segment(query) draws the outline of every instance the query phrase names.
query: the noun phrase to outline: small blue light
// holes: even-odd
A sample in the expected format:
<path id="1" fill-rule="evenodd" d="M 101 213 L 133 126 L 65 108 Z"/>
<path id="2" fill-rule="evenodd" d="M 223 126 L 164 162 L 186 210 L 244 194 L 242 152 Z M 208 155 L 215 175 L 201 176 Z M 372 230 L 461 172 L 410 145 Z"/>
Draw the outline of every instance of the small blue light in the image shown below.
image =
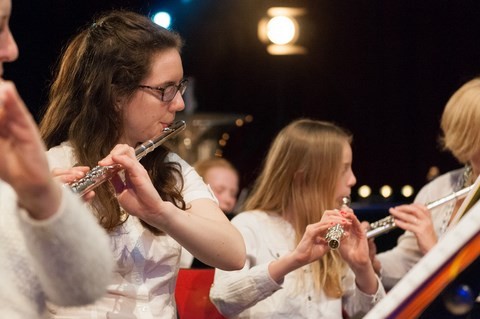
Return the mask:
<path id="1" fill-rule="evenodd" d="M 157 24 L 165 28 L 169 28 L 171 23 L 171 17 L 169 13 L 165 12 L 159 12 L 154 15 L 152 20 Z"/>

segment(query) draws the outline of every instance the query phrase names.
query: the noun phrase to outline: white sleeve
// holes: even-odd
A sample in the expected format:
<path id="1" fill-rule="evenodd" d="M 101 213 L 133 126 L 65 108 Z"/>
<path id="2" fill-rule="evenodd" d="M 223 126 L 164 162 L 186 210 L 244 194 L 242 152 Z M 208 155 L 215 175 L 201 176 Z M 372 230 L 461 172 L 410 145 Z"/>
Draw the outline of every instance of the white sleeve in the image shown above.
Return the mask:
<path id="1" fill-rule="evenodd" d="M 381 277 L 385 288 L 389 289 L 393 287 L 423 256 L 418 246 L 416 237 L 413 232 L 406 231 L 398 238 L 396 246 L 387 251 L 377 254 L 377 257 L 381 264 Z M 420 191 L 415 200 L 418 203 L 423 203 L 428 189 L 424 186 Z"/>
<path id="2" fill-rule="evenodd" d="M 353 317 L 357 317 L 361 314 L 366 314 L 370 310 L 382 299 L 385 297 L 386 293 L 384 288 L 379 278 L 377 276 L 378 288 L 375 294 L 370 295 L 363 292 L 358 288 L 355 282 L 355 274 L 349 268 L 347 274 L 342 282 L 345 292 L 342 298 L 342 303 L 346 312 Z"/>
<path id="3" fill-rule="evenodd" d="M 381 272 L 382 282 L 388 290 L 395 285 L 423 256 L 418 245 L 416 236 L 411 231 L 406 231 L 397 239 L 397 245 L 392 249 L 376 255 L 381 264 Z M 423 187 L 419 192 L 414 201 L 415 203 L 426 204 L 443 196 L 451 194 L 453 191 L 452 185 L 453 185 L 452 179 L 457 180 L 460 169 L 447 173 L 437 178 Z M 437 234 L 440 230 L 442 217 L 446 208 L 445 206 L 431 210 L 433 223 Z"/>
<path id="4" fill-rule="evenodd" d="M 108 237 L 105 231 L 101 228 L 96 219 L 89 211 L 83 201 L 67 189 L 63 189 L 62 200 L 59 211 L 47 220 L 34 220 L 23 210 L 19 212 L 19 226 L 25 238 L 27 248 L 32 257 L 33 266 L 49 301 L 62 306 L 70 306 L 87 304 L 102 296 L 105 292 L 113 270 L 113 259 Z"/>
<path id="5" fill-rule="evenodd" d="M 218 204 L 217 200 L 209 186 L 206 185 L 203 180 L 191 165 L 190 165 L 176 154 L 174 153 L 169 153 L 166 160 L 169 162 L 175 162 L 180 164 L 181 170 L 183 176 L 184 182 L 183 192 L 182 194 L 185 202 L 189 203 L 196 199 L 206 198 L 214 201 Z"/>
<path id="6" fill-rule="evenodd" d="M 268 269 L 269 263 L 262 264 L 253 266 L 256 259 L 256 249 L 260 243 L 256 235 L 260 232 L 248 225 L 248 220 L 245 215 L 239 214 L 232 220 L 232 224 L 239 230 L 243 237 L 245 242 L 247 255 L 246 262 L 242 270 L 236 271 L 225 271 L 217 269 L 215 271 L 214 282 L 210 291 L 210 299 L 217 308 L 219 312 L 228 317 L 234 316 L 253 306 L 271 295 L 282 287 L 271 278 Z M 247 223 L 243 223 L 246 219 Z"/>

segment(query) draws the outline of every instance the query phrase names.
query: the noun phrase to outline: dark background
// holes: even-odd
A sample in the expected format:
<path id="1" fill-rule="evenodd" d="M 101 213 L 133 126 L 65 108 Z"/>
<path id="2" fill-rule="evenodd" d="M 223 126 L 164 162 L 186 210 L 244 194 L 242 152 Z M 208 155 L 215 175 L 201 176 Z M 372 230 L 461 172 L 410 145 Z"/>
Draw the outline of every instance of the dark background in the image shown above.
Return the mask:
<path id="1" fill-rule="evenodd" d="M 368 184 L 376 191 L 382 184 L 391 184 L 396 192 L 403 184 L 412 184 L 417 191 L 425 182 L 429 166 L 439 166 L 441 173 L 460 166 L 449 154 L 440 150 L 437 141 L 441 113 L 448 98 L 459 86 L 480 72 L 480 1 L 453 0 L 449 1 L 366 0 L 354 1 L 329 0 L 292 1 L 230 0 L 124 1 L 116 0 L 74 0 L 20 1 L 14 0 L 11 27 L 20 49 L 20 57 L 17 62 L 6 66 L 5 78 L 14 80 L 31 110 L 39 120 L 54 65 L 64 44 L 81 27 L 91 22 L 93 14 L 112 8 L 124 8 L 147 14 L 165 8 L 174 15 L 173 28 L 186 39 L 183 55 L 185 75 L 195 78 L 194 94 L 197 101 L 196 112 L 252 114 L 254 121 L 240 128 L 231 127 L 229 143 L 223 149 L 224 156 L 235 164 L 242 174 L 242 186 L 249 185 L 256 175 L 271 140 L 281 127 L 297 117 L 308 117 L 332 121 L 349 129 L 354 135 L 354 169 L 359 185 Z M 270 56 L 257 36 L 257 24 L 271 5 L 282 6 L 303 6 L 309 11 L 300 21 L 302 31 L 299 43 L 308 48 L 308 55 L 292 56 Z"/>

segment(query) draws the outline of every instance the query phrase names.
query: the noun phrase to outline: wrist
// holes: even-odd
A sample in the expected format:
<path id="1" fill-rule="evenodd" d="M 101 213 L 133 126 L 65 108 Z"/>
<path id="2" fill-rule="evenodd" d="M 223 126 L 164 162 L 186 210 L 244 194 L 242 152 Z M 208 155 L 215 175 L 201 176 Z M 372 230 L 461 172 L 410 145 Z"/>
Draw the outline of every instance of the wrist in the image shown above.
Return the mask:
<path id="1" fill-rule="evenodd" d="M 272 279 L 279 283 L 283 280 L 284 276 L 293 271 L 303 266 L 304 265 L 295 258 L 293 253 L 289 253 L 282 256 L 275 260 L 270 263 L 268 268 L 270 275 Z"/>
<path id="2" fill-rule="evenodd" d="M 361 264 L 350 265 L 350 267 L 354 273 L 359 274 L 365 274 L 371 272 L 375 273 L 375 271 L 373 266 L 370 261 L 369 263 Z"/>
<path id="3" fill-rule="evenodd" d="M 376 258 L 375 257 L 372 263 L 373 268 L 375 272 L 380 279 L 382 276 L 382 266 L 380 261 Z"/>
<path id="4" fill-rule="evenodd" d="M 50 179 L 46 186 L 40 186 L 35 189 L 31 189 L 21 193 L 17 193 L 19 206 L 27 211 L 30 217 L 37 220 L 42 220 L 47 219 L 54 215 L 58 210 L 60 206 L 62 197 L 62 191 L 60 185 Z"/>
<path id="5" fill-rule="evenodd" d="M 375 294 L 378 289 L 378 281 L 377 276 L 371 264 L 370 267 L 366 267 L 361 269 L 351 269 L 354 271 L 356 279 L 355 280 L 357 287 L 362 291 L 367 294 Z"/>

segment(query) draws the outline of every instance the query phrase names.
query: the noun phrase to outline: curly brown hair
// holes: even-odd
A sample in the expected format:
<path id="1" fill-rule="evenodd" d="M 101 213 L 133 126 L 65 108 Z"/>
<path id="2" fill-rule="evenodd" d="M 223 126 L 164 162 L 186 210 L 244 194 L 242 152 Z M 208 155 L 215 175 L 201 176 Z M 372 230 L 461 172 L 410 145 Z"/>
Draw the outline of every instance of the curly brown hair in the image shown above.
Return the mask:
<path id="1" fill-rule="evenodd" d="M 155 24 L 147 17 L 133 12 L 114 10 L 101 15 L 72 39 L 66 47 L 58 64 L 54 80 L 49 93 L 49 99 L 44 116 L 40 124 L 40 131 L 49 149 L 65 141 L 70 141 L 79 165 L 94 167 L 100 159 L 108 155 L 124 131 L 121 114 L 116 107 L 116 101 L 120 98 L 131 98 L 141 81 L 149 74 L 153 57 L 160 52 L 174 48 L 180 52 L 183 42 L 179 35 Z M 181 194 L 183 182 L 179 164 L 165 162 L 169 150 L 165 147 L 161 146 L 143 159 L 142 163 L 150 175 L 152 182 L 163 199 L 171 201 L 178 207 L 185 209 L 185 203 Z M 129 215 L 122 211 L 108 182 L 95 189 L 96 195 L 92 203 L 94 211 L 103 227 L 110 231 L 125 222 Z M 162 233 L 144 222 L 144 226 L 158 234 Z"/>

